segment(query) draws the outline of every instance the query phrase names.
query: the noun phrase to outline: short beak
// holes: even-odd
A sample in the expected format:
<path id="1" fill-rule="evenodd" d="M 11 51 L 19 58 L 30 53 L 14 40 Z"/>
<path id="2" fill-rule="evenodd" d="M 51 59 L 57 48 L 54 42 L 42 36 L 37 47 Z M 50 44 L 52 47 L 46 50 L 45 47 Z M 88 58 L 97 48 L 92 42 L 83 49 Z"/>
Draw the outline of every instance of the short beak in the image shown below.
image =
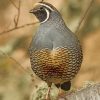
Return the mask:
<path id="1" fill-rule="evenodd" d="M 34 10 L 32 9 L 28 12 L 30 13 L 34 13 Z"/>
<path id="2" fill-rule="evenodd" d="M 37 10 L 34 9 L 37 5 L 39 5 L 39 3 L 36 3 L 33 8 L 33 9 L 32 9 L 28 12 L 31 13 L 35 13 Z"/>

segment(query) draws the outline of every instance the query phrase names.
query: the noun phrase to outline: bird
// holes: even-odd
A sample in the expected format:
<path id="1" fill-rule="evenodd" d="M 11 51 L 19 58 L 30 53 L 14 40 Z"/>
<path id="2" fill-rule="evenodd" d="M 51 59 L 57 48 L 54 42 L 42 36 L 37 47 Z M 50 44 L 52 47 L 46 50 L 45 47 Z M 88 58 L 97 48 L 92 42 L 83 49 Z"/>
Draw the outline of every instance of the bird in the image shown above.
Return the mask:
<path id="1" fill-rule="evenodd" d="M 34 5 L 33 10 L 32 8 L 29 12 L 33 14 L 38 19 L 40 24 L 37 30 L 37 31 L 32 39 L 31 43 L 30 44 L 29 51 L 31 67 L 33 71 L 39 78 L 47 83 L 48 87 L 48 89 L 47 94 L 45 99 L 47 100 L 49 97 L 52 84 L 56 84 L 54 85 L 58 88 L 60 88 L 65 91 L 66 91 L 70 90 L 71 84 L 71 80 L 76 76 L 79 71 L 80 70 L 83 58 L 82 46 L 77 36 L 68 28 L 63 19 L 62 16 L 58 10 L 51 4 L 43 1 L 44 2 L 39 2 Z"/>

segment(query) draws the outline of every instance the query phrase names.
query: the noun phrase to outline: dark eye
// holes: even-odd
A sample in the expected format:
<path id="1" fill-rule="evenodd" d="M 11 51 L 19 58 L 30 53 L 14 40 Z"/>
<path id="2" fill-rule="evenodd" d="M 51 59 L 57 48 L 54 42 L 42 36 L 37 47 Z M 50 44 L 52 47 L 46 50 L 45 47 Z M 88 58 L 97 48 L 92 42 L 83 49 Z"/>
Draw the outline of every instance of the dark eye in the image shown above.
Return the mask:
<path id="1" fill-rule="evenodd" d="M 44 10 L 43 6 L 42 8 L 41 6 L 40 10 Z"/>

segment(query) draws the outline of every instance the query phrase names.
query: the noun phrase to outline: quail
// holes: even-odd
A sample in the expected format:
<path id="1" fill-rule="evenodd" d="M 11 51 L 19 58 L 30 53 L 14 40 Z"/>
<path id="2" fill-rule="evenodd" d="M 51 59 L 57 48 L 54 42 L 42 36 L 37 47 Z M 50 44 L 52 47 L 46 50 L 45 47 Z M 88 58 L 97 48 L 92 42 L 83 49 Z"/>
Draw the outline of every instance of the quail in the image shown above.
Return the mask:
<path id="1" fill-rule="evenodd" d="M 38 2 L 30 12 L 36 16 L 40 23 L 40 25 L 35 35 L 32 39 L 32 41 L 29 50 L 30 57 L 31 67 L 34 73 L 44 81 L 47 83 L 48 87 L 47 97 L 45 98 L 48 98 L 50 91 L 50 89 L 53 82 L 56 86 L 57 87 L 62 89 L 66 91 L 70 89 L 71 84 L 71 80 L 75 77 L 79 70 L 81 65 L 83 56 L 81 46 L 79 41 L 77 37 L 65 24 L 64 20 L 63 20 L 61 15 L 57 9 L 52 5 L 50 3 L 44 2 Z"/>

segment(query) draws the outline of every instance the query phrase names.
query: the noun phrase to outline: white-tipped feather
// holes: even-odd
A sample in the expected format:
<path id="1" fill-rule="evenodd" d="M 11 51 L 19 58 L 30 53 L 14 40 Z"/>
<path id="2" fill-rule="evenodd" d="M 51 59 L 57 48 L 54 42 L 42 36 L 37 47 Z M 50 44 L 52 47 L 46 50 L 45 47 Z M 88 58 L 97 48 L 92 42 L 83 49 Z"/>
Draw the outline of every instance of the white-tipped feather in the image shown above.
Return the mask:
<path id="1" fill-rule="evenodd" d="M 41 5 L 46 7 L 52 11 L 54 11 L 51 7 L 45 4 L 41 3 L 37 3 L 33 6 Z"/>

